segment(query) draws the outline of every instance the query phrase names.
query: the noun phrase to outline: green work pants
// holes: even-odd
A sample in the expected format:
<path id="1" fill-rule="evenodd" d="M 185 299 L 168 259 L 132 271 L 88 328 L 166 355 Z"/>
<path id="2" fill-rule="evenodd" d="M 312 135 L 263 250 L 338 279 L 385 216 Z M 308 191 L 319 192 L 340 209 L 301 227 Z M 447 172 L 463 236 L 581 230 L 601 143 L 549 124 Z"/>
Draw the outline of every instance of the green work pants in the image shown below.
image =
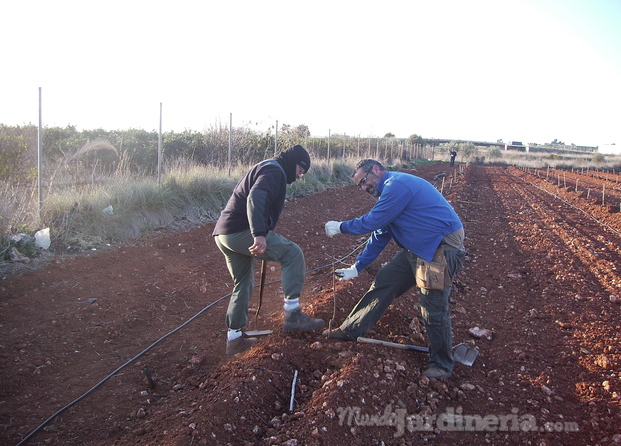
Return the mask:
<path id="1" fill-rule="evenodd" d="M 271 231 L 266 236 L 267 249 L 265 253 L 259 256 L 252 255 L 248 249 L 255 243 L 249 229 L 235 234 L 219 235 L 214 237 L 217 245 L 226 258 L 227 267 L 234 283 L 232 293 L 226 315 L 226 324 L 229 329 L 240 329 L 248 323 L 248 309 L 254 286 L 254 266 L 255 258 L 262 260 L 279 262 L 281 266 L 282 287 L 285 299 L 298 299 L 303 288 L 306 272 L 303 252 L 297 244 Z"/>
<path id="2" fill-rule="evenodd" d="M 369 289 L 352 310 L 339 328 L 352 339 L 362 336 L 375 325 L 395 299 L 416 285 L 415 275 L 417 259 L 416 255 L 405 249 L 395 255 L 391 261 L 380 269 Z M 450 291 L 452 287 L 448 286 L 441 290 L 420 289 L 421 314 L 424 322 L 429 342 L 429 367 L 436 367 L 449 371 L 453 371 L 452 346 L 452 329 L 449 308 Z M 445 255 L 451 280 L 459 273 L 462 268 L 465 254 L 463 250 L 452 248 L 445 244 Z"/>

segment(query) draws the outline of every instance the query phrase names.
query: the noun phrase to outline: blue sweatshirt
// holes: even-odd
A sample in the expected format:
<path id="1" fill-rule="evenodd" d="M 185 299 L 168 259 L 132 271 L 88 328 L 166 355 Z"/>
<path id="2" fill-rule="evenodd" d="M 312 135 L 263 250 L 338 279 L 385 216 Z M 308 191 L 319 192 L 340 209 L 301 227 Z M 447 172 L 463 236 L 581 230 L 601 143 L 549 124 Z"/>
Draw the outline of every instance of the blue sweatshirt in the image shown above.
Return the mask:
<path id="1" fill-rule="evenodd" d="M 361 217 L 344 222 L 339 226 L 342 233 L 356 235 L 372 233 L 363 252 L 357 257 L 356 267 L 359 272 L 367 267 L 380 253 L 392 238 L 401 247 L 407 249 L 426 260 L 431 261 L 444 236 L 461 229 L 463 225 L 455 211 L 438 190 L 426 180 L 407 173 L 395 172 L 386 172 L 382 177 L 377 187 L 380 197 L 378 201 L 370 211 Z"/>

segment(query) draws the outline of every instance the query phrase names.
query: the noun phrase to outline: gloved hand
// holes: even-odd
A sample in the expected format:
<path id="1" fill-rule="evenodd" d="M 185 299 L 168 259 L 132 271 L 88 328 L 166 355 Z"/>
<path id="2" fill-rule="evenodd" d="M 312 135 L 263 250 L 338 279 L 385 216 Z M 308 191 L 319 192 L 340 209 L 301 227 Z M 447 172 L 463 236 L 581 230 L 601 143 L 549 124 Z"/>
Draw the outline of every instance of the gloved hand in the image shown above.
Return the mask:
<path id="1" fill-rule="evenodd" d="M 328 221 L 325 225 L 325 231 L 327 236 L 332 237 L 337 234 L 340 234 L 341 232 L 340 228 L 341 222 L 335 221 Z"/>
<path id="2" fill-rule="evenodd" d="M 339 269 L 335 270 L 335 275 L 339 276 L 339 281 L 345 281 L 358 277 L 358 272 L 355 265 L 352 265 L 351 267 L 344 269 Z"/>

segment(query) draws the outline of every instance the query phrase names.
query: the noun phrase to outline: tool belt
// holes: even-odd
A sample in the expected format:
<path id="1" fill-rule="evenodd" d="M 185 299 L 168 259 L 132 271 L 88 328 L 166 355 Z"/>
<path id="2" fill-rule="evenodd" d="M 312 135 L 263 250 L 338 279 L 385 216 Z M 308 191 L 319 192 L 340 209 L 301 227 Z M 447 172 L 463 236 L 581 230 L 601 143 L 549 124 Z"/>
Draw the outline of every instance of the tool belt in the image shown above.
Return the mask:
<path id="1" fill-rule="evenodd" d="M 420 288 L 434 290 L 442 290 L 451 284 L 451 279 L 448 270 L 444 250 L 444 245 L 440 245 L 434 254 L 434 256 L 431 262 L 429 262 L 421 258 L 417 258 L 416 273 L 416 285 Z"/>

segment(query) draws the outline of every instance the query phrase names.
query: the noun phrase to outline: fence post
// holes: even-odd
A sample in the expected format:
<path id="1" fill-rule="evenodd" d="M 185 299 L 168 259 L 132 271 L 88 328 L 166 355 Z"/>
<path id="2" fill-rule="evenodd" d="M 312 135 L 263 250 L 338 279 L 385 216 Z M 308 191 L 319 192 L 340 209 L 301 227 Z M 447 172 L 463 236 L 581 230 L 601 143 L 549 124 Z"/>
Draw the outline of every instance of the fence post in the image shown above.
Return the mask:
<path id="1" fill-rule="evenodd" d="M 230 178 L 231 174 L 231 168 L 232 148 L 232 113 L 230 113 L 229 134 L 228 158 L 228 175 Z"/>
<path id="2" fill-rule="evenodd" d="M 278 152 L 278 120 L 276 120 L 275 135 L 275 143 L 274 156 L 275 154 L 275 157 Z"/>
<path id="3" fill-rule="evenodd" d="M 161 183 L 162 161 L 162 104 L 160 101 L 160 109 L 159 124 L 158 147 L 158 166 L 157 183 L 159 189 Z"/>
<path id="4" fill-rule="evenodd" d="M 42 89 L 43 88 L 39 87 L 39 112 L 38 135 L 38 214 L 40 224 L 42 219 L 43 195 L 42 197 L 43 183 L 42 169 L 43 161 L 43 140 L 42 117 Z"/>
<path id="5" fill-rule="evenodd" d="M 327 155 L 327 159 L 329 163 L 330 157 L 330 145 L 331 135 L 331 131 L 329 128 L 328 136 L 328 140 Z"/>

